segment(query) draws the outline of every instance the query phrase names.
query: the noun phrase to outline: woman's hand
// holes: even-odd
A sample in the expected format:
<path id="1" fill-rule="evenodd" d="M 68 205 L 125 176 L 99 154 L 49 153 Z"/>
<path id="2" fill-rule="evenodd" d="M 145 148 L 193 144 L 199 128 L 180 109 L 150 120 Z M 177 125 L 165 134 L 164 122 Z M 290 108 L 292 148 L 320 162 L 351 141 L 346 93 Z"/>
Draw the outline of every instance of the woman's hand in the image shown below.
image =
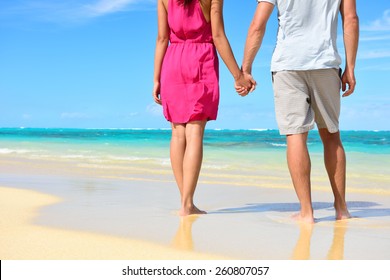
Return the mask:
<path id="1" fill-rule="evenodd" d="M 160 82 L 156 82 L 154 83 L 153 92 L 153 96 L 154 100 L 157 104 L 162 105 L 161 99 L 160 96 Z"/>

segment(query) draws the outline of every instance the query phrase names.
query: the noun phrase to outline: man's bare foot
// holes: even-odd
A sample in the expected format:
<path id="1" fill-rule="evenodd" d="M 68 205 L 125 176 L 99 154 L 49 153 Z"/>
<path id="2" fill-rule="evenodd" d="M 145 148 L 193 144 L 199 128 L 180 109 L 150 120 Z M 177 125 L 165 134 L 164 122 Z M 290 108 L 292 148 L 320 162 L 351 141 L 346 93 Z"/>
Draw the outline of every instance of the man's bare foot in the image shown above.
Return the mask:
<path id="1" fill-rule="evenodd" d="M 291 216 L 292 219 L 298 222 L 301 222 L 310 224 L 314 224 L 315 222 L 313 215 L 311 215 L 303 216 L 300 212 L 298 213 L 297 213 Z"/>
<path id="2" fill-rule="evenodd" d="M 186 208 L 182 207 L 179 212 L 179 216 L 197 215 L 207 214 L 207 212 L 199 209 L 194 205 L 192 207 Z"/>
<path id="3" fill-rule="evenodd" d="M 341 220 L 348 219 L 352 218 L 352 217 L 349 212 L 347 206 L 345 202 L 341 203 L 336 203 L 335 201 L 334 206 L 336 214 L 335 216 L 336 220 Z"/>
<path id="4" fill-rule="evenodd" d="M 352 218 L 352 217 L 349 212 L 350 211 L 347 210 L 343 211 L 336 211 L 336 220 L 343 220 Z"/>

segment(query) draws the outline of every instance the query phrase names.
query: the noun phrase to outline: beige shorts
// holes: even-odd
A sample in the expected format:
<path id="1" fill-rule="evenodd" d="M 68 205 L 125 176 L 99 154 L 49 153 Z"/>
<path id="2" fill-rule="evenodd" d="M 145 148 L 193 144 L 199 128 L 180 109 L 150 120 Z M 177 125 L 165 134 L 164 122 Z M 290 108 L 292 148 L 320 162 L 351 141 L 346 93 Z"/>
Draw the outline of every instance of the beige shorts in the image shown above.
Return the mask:
<path id="1" fill-rule="evenodd" d="M 276 118 L 281 135 L 297 134 L 304 133 L 314 128 L 316 122 L 318 129 L 327 128 L 330 133 L 339 132 L 340 101 L 340 96 L 341 82 L 339 69 L 325 69 L 302 71 L 286 71 L 274 72 L 272 75 L 273 81 L 275 108 Z"/>

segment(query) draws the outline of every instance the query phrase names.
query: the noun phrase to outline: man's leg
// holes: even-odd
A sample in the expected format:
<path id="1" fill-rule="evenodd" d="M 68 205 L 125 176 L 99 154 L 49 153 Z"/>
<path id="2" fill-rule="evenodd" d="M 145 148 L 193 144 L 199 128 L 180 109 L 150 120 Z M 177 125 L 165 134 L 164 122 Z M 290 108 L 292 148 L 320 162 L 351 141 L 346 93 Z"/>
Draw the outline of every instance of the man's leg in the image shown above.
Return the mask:
<path id="1" fill-rule="evenodd" d="M 287 158 L 288 166 L 294 187 L 300 203 L 301 208 L 299 213 L 295 216 L 297 220 L 310 223 L 314 223 L 313 211 L 311 197 L 311 185 L 310 181 L 311 163 L 310 158 L 307 147 L 307 140 L 308 132 L 300 134 L 287 135 Z"/>
<path id="2" fill-rule="evenodd" d="M 308 133 L 314 126 L 314 115 L 311 107 L 310 92 L 307 79 L 308 75 L 307 71 L 281 71 L 273 73 L 273 82 L 276 120 L 278 124 L 279 130 L 281 135 L 286 135 L 287 139 L 287 158 L 288 166 L 294 187 L 300 203 L 301 207 L 300 213 L 293 217 L 298 220 L 310 223 L 314 223 L 313 211 L 312 207 L 310 177 L 311 167 L 310 158 L 307 147 L 307 139 Z"/>
<path id="3" fill-rule="evenodd" d="M 334 205 L 336 212 L 336 220 L 346 219 L 351 217 L 349 212 L 347 208 L 345 197 L 346 183 L 346 158 L 344 149 L 341 141 L 339 132 L 335 133 L 329 133 L 327 129 L 320 129 L 319 131 L 324 147 L 324 161 L 334 196 Z"/>

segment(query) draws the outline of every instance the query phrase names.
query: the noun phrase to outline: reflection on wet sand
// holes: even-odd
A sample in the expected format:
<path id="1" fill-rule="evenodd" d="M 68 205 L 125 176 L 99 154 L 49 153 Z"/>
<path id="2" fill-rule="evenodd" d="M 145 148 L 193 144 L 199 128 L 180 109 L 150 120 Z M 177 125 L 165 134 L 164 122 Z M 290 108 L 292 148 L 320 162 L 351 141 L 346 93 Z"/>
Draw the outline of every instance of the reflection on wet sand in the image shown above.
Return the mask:
<path id="1" fill-rule="evenodd" d="M 172 241 L 172 246 L 177 249 L 189 251 L 194 251 L 194 246 L 192 230 L 193 223 L 200 217 L 193 214 L 193 216 L 180 217 L 178 229 Z M 299 236 L 290 259 L 297 260 L 309 260 L 311 257 L 311 241 L 314 229 L 316 224 L 299 223 Z M 340 260 L 344 259 L 344 243 L 348 220 L 343 220 L 334 222 L 333 227 L 333 239 L 331 245 L 325 259 L 332 260 Z"/>
<path id="2" fill-rule="evenodd" d="M 312 233 L 315 226 L 314 224 L 305 224 L 301 223 L 299 226 L 300 230 L 300 234 L 292 255 L 292 260 L 306 260 L 310 259 L 310 250 Z M 333 238 L 332 243 L 329 250 L 326 258 L 329 260 L 340 260 L 344 259 L 344 245 L 345 235 L 347 228 L 347 220 L 343 220 L 334 222 Z"/>
<path id="3" fill-rule="evenodd" d="M 345 234 L 347 229 L 347 225 L 348 221 L 346 220 L 341 220 L 334 223 L 334 230 L 332 246 L 330 248 L 327 257 L 327 259 L 332 260 L 340 260 L 344 259 L 344 246 Z"/>
<path id="4" fill-rule="evenodd" d="M 292 259 L 297 260 L 306 260 L 310 259 L 310 245 L 312 233 L 314 226 L 313 224 L 309 224 L 301 223 L 299 224 L 300 230 L 300 234 L 297 242 L 292 255 Z"/>
<path id="5" fill-rule="evenodd" d="M 192 226 L 194 222 L 198 219 L 198 215 L 189 215 L 191 216 L 180 217 L 180 223 L 177 231 L 176 234 L 173 239 L 172 243 L 173 247 L 177 248 L 178 249 L 192 251 L 194 248 L 193 240 L 192 235 Z"/>

